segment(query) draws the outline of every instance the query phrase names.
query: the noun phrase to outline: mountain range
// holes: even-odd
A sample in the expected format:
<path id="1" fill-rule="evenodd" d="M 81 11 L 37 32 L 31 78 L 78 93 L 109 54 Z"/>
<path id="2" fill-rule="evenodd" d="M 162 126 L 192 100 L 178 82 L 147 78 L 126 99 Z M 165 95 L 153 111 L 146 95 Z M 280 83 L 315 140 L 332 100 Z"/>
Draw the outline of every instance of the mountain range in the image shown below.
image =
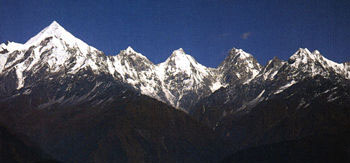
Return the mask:
<path id="1" fill-rule="evenodd" d="M 326 58 L 317 50 L 311 52 L 305 48 L 299 48 L 286 62 L 275 57 L 264 66 L 260 64 L 252 55 L 240 49 L 232 48 L 221 64 L 216 68 L 203 66 L 181 48 L 175 51 L 162 63 L 154 64 L 144 56 L 129 47 L 116 55 L 107 55 L 77 38 L 54 21 L 47 27 L 24 44 L 9 42 L 0 44 L 0 122 L 20 136 L 30 140 L 55 160 L 65 162 L 196 162 L 200 161 L 215 162 L 240 150 L 283 142 L 293 142 L 306 138 L 324 134 L 336 135 L 346 133 L 350 128 L 350 62 L 336 63 Z M 228 160 L 236 159 L 236 155 L 232 155 Z M 350 147 L 348 140 L 345 147 Z"/>

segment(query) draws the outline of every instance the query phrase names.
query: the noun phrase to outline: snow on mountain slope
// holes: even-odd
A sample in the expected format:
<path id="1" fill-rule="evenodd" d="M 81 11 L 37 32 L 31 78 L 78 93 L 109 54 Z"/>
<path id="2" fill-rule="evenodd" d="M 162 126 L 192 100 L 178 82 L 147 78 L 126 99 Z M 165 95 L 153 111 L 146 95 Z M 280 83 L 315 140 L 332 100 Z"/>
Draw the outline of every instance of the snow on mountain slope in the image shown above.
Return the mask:
<path id="1" fill-rule="evenodd" d="M 213 89 L 209 89 L 214 86 L 216 90 L 220 87 L 220 83 L 217 82 L 215 77 L 216 73 L 211 69 L 199 64 L 194 58 L 187 54 L 181 49 L 175 50 L 169 58 L 165 62 L 155 65 L 144 56 L 141 54 L 136 52 L 130 46 L 126 50 L 122 50 L 117 56 L 109 56 L 107 60 L 109 72 L 117 79 L 120 79 L 138 89 L 141 93 L 152 97 L 169 104 L 177 108 L 180 108 L 186 110 L 188 107 L 196 102 L 195 100 L 203 96 L 209 95 Z M 188 96 L 192 98 L 184 98 Z"/>
<path id="2" fill-rule="evenodd" d="M 143 94 L 150 96 L 164 102 L 169 103 L 168 99 L 163 97 L 163 93 L 162 84 L 161 80 L 160 80 L 156 71 L 156 66 L 144 56 L 140 53 L 138 53 L 129 46 L 126 50 L 122 50 L 118 55 L 114 56 L 108 56 L 107 61 L 109 71 L 115 78 L 120 80 L 131 85 L 135 88 L 139 90 Z"/>
<path id="3" fill-rule="evenodd" d="M 206 76 L 210 74 L 209 70 L 204 66 L 198 63 L 192 56 L 185 54 L 184 50 L 181 48 L 179 49 L 174 51 L 170 57 L 164 62 L 158 65 L 161 69 L 165 70 L 169 73 L 171 73 L 175 75 L 179 73 L 185 73 L 188 75 L 194 74 L 193 79 L 197 81 L 204 80 L 202 79 Z M 197 72 L 196 74 L 193 72 Z"/>
<path id="4" fill-rule="evenodd" d="M 218 68 L 218 71 L 221 73 L 222 77 L 223 83 L 241 83 L 248 82 L 254 78 L 258 75 L 262 68 L 262 67 L 252 55 L 243 51 L 242 49 L 236 49 L 234 48 L 230 50 L 229 54 L 221 64 Z"/>
<path id="5" fill-rule="evenodd" d="M 325 58 L 317 51 L 311 52 L 306 49 L 300 49 L 286 62 L 275 58 L 268 63 L 265 67 L 261 66 L 251 54 L 245 52 L 241 49 L 234 49 L 230 50 L 228 55 L 218 68 L 209 68 L 200 64 L 191 56 L 185 53 L 183 49 L 175 50 L 167 60 L 162 63 L 156 65 L 150 61 L 146 57 L 129 47 L 125 50 L 120 51 L 119 55 L 111 56 L 107 56 L 102 52 L 90 46 L 74 36 L 54 21 L 39 33 L 24 44 L 9 42 L 0 44 L 0 80 L 11 79 L 15 79 L 15 85 L 10 82 L 0 89 L 7 92 L 18 91 L 29 89 L 38 76 L 42 76 L 42 79 L 53 79 L 52 74 L 62 74 L 63 79 L 76 74 L 83 74 L 89 71 L 96 75 L 103 74 L 111 77 L 116 81 L 120 81 L 128 84 L 138 90 L 143 94 L 147 95 L 169 104 L 177 108 L 187 111 L 201 99 L 211 94 L 222 87 L 245 84 L 245 85 L 261 83 L 266 81 L 275 82 L 274 87 L 278 88 L 283 86 L 292 81 L 297 82 L 307 74 L 315 75 L 320 74 L 327 77 L 336 74 L 344 77 L 350 80 L 350 63 L 339 64 L 331 61 Z M 258 88 L 257 93 L 251 92 L 249 98 L 253 98 L 258 93 L 262 91 L 262 88 Z M 263 95 L 269 94 L 268 88 Z"/>
<path id="6" fill-rule="evenodd" d="M 315 51 L 311 53 L 307 48 L 304 49 L 300 48 L 297 52 L 290 57 L 288 61 L 291 67 L 295 68 L 297 70 L 302 70 L 300 71 L 311 73 L 312 76 L 318 75 L 327 76 L 331 75 L 331 73 L 335 73 L 344 77 L 347 77 L 347 72 L 344 66 L 344 64 L 340 64 L 332 61 L 322 56 L 320 52 L 316 50 Z"/>
<path id="7" fill-rule="evenodd" d="M 275 56 L 272 60 L 268 61 L 267 65 L 263 68 L 259 75 L 261 75 L 263 78 L 263 80 L 274 80 L 280 68 L 285 64 L 286 64 L 286 62 L 281 60 L 276 57 Z"/>
<path id="8" fill-rule="evenodd" d="M 55 21 L 53 21 L 49 26 L 45 28 L 36 35 L 30 39 L 24 44 L 28 46 L 36 45 L 42 42 L 42 40 L 43 40 L 49 37 L 53 37 L 58 39 L 60 40 L 64 40 L 64 43 L 68 44 L 71 47 L 79 47 L 79 50 L 83 53 L 87 53 L 90 51 L 98 50 L 90 46 L 84 42 L 77 38 L 67 31 Z"/>
<path id="9" fill-rule="evenodd" d="M 223 63 L 219 68 L 223 74 L 223 79 L 228 82 L 226 87 L 200 100 L 192 110 L 191 114 L 198 119 L 206 123 L 215 128 L 219 121 L 230 115 L 236 115 L 247 114 L 257 105 L 261 102 L 276 98 L 277 97 L 282 97 L 287 99 L 295 94 L 304 94 L 297 91 L 303 90 L 308 93 L 308 96 L 302 97 L 297 98 L 301 99 L 300 103 L 312 103 L 313 98 L 309 96 L 317 96 L 320 90 L 327 89 L 328 85 L 321 86 L 323 81 L 331 81 L 338 84 L 348 85 L 349 62 L 341 64 L 328 60 L 317 51 L 311 52 L 306 49 L 300 49 L 290 57 L 288 61 L 281 60 L 276 57 L 269 61 L 266 66 L 260 68 L 249 63 L 254 63 L 254 60 L 248 55 L 244 54 L 241 50 L 233 49 Z M 319 91 L 306 88 L 301 88 L 306 80 L 310 81 L 314 80 L 314 84 L 320 85 Z M 255 67 L 259 71 L 257 75 L 253 75 L 251 67 Z M 342 95 L 329 97 L 329 102 L 337 98 Z M 339 92 L 344 94 L 345 97 L 346 92 Z"/>
<path id="10" fill-rule="evenodd" d="M 194 60 L 194 58 L 186 54 L 182 49 L 176 50 L 173 53 L 165 62 L 155 65 L 140 53 L 138 53 L 130 47 L 121 51 L 117 56 L 107 56 L 95 48 L 90 46 L 74 36 L 54 21 L 39 33 L 24 44 L 20 44 L 11 42 L 0 45 L 0 72 L 3 77 L 16 73 L 16 90 L 29 87 L 31 84 L 27 82 L 29 76 L 36 76 L 46 71 L 46 75 L 58 73 L 63 73 L 67 76 L 76 74 L 79 72 L 90 70 L 96 74 L 104 74 L 112 76 L 115 80 L 119 80 L 132 86 L 142 93 L 174 106 L 185 110 L 190 108 L 186 106 L 192 105 L 202 96 L 206 96 L 216 89 L 220 88 L 221 83 L 217 81 L 215 69 L 205 67 Z"/>
<path id="11" fill-rule="evenodd" d="M 181 48 L 174 51 L 168 59 L 164 62 L 157 65 L 157 73 L 162 82 L 163 86 L 168 90 L 167 93 L 170 93 L 170 98 L 174 100 L 172 101 L 173 105 L 179 108 L 183 108 L 187 106 L 191 106 L 195 104 L 196 100 L 203 96 L 206 96 L 210 94 L 212 90 L 219 88 L 221 84 L 217 82 L 217 75 L 215 71 L 200 64 L 191 56 L 185 53 L 183 49 Z"/>
<path id="12" fill-rule="evenodd" d="M 102 67 L 96 66 L 101 61 L 101 57 L 98 57 L 103 53 L 76 38 L 68 32 L 56 22 L 54 22 L 24 44 L 10 43 L 7 45 L 2 44 L 1 48 L 7 53 L 1 54 L 1 73 L 9 72 L 14 69 L 16 71 L 18 82 L 17 80 L 18 85 L 17 89 L 23 88 L 26 77 L 23 73 L 29 72 L 36 73 L 42 68 L 47 67 L 46 71 L 48 71 L 52 73 L 60 71 L 68 71 L 68 73 L 75 73 L 81 69 L 88 67 L 96 71 Z"/>

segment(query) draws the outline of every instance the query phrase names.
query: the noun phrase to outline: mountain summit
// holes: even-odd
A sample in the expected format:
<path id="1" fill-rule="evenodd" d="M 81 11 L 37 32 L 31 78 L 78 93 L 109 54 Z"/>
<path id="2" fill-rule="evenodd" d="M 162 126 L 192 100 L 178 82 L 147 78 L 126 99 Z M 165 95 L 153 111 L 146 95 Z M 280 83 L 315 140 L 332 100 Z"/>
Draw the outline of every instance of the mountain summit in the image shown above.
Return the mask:
<path id="1" fill-rule="evenodd" d="M 150 61 L 146 57 L 132 49 L 130 46 L 123 50 L 118 55 L 112 56 L 107 56 L 102 52 L 80 40 L 67 31 L 54 20 L 49 26 L 44 29 L 24 44 L 20 44 L 11 42 L 0 45 L 0 73 L 2 82 L 5 83 L 1 90 L 2 95 L 6 97 L 14 92 L 21 94 L 30 90 L 40 81 L 44 82 L 48 80 L 53 80 L 57 75 L 63 80 L 70 78 L 78 74 L 83 75 L 93 73 L 89 77 L 90 82 L 95 81 L 96 85 L 100 85 L 96 80 L 96 76 L 104 75 L 114 81 L 124 83 L 132 87 L 141 93 L 149 96 L 183 110 L 188 111 L 201 99 L 210 95 L 214 92 L 223 87 L 244 84 L 248 84 L 251 82 L 270 80 L 280 80 L 284 77 L 289 77 L 282 80 L 291 82 L 297 79 L 294 74 L 306 73 L 311 75 L 322 74 L 326 76 L 338 75 L 350 79 L 349 67 L 347 63 L 339 64 L 331 61 L 325 58 L 317 51 L 312 53 L 306 49 L 300 49 L 286 62 L 275 59 L 269 62 L 267 66 L 261 66 L 252 55 L 240 49 L 231 49 L 223 62 L 216 68 L 211 68 L 203 66 L 181 48 L 174 51 L 165 62 L 156 65 Z M 69 94 L 71 90 L 67 84 L 65 92 L 55 96 L 55 99 L 67 100 L 73 103 L 74 99 L 70 99 L 63 94 Z M 78 95 L 82 100 L 91 94 L 92 88 L 85 94 Z M 98 91 L 96 87 L 93 91 Z"/>
<path id="2" fill-rule="evenodd" d="M 217 68 L 204 67 L 181 48 L 175 51 L 162 63 L 155 64 L 129 46 L 116 55 L 108 56 L 75 37 L 56 22 L 54 22 L 24 44 L 9 42 L 0 44 L 0 123 L 14 130 L 21 138 L 28 137 L 59 161 L 66 162 L 88 162 L 92 159 L 98 162 L 217 162 L 219 156 L 242 149 L 260 145 L 282 142 L 282 147 L 275 150 L 286 149 L 283 144 L 306 137 L 327 134 L 341 134 L 349 131 L 350 127 L 350 63 L 336 63 L 326 58 L 317 50 L 311 52 L 307 49 L 300 48 L 286 62 L 276 57 L 263 66 L 250 54 L 241 49 L 234 48 L 228 51 L 228 55 Z M 296 141 L 294 147 L 304 149 L 305 143 Z M 333 143 L 344 145 L 343 141 Z"/>
<path id="3" fill-rule="evenodd" d="M 49 26 L 45 28 L 36 35 L 30 39 L 24 44 L 29 46 L 34 45 L 35 45 L 42 42 L 45 39 L 49 38 L 58 39 L 57 41 L 64 41 L 64 43 L 68 44 L 72 47 L 79 47 L 80 51 L 81 49 L 83 53 L 87 53 L 89 49 L 90 50 L 97 50 L 74 36 L 69 32 L 66 30 L 59 24 L 55 21 L 53 21 Z"/>

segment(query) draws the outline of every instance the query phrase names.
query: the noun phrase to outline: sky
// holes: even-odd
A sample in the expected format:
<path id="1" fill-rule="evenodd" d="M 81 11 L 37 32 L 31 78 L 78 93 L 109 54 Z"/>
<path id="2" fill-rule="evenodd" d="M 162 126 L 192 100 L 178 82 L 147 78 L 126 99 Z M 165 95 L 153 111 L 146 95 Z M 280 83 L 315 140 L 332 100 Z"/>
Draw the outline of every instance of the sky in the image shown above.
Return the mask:
<path id="1" fill-rule="evenodd" d="M 263 65 L 275 56 L 286 60 L 300 47 L 307 48 L 311 51 L 318 49 L 325 57 L 337 62 L 350 61 L 350 54 L 348 50 L 350 46 L 350 0 L 344 0 L 214 0 L 104 0 L 17 0 L 0 0 L 0 42 L 11 41 L 24 43 L 55 20 L 73 35 L 108 55 L 115 55 L 130 45 L 136 51 L 140 52 L 156 64 L 165 61 L 171 54 L 173 50 L 183 48 L 187 54 L 191 55 L 201 64 L 211 67 L 216 67 L 224 60 L 230 48 L 240 48 L 251 54 Z"/>

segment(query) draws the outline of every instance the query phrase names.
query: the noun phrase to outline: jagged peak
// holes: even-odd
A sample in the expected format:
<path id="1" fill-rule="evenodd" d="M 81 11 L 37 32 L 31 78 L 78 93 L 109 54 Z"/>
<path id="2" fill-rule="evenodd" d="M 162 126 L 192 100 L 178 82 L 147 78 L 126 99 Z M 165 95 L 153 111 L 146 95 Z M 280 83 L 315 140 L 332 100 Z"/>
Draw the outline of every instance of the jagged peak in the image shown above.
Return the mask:
<path id="1" fill-rule="evenodd" d="M 121 50 L 121 53 L 124 54 L 130 55 L 131 54 L 139 55 L 145 57 L 140 53 L 136 52 L 131 46 L 128 46 L 125 50 Z"/>
<path id="2" fill-rule="evenodd" d="M 319 52 L 321 51 L 315 50 L 312 52 L 308 51 L 310 50 L 306 48 L 300 48 L 288 59 L 293 60 L 303 60 L 304 62 L 308 60 L 309 57 L 309 60 L 313 60 L 313 61 L 321 59 L 322 59 L 326 58 Z"/>
<path id="3" fill-rule="evenodd" d="M 282 60 L 280 59 L 276 56 L 274 56 L 273 59 L 269 60 L 267 64 L 266 65 L 267 68 L 269 65 L 273 65 L 277 63 L 282 63 Z"/>
<path id="4" fill-rule="evenodd" d="M 130 46 L 129 45 L 125 51 L 128 53 L 138 53 Z"/>
<path id="5" fill-rule="evenodd" d="M 40 43 L 45 39 L 49 37 L 53 37 L 63 41 L 67 44 L 71 45 L 72 47 L 74 46 L 79 47 L 80 51 L 83 53 L 89 53 L 89 51 L 91 51 L 98 50 L 93 47 L 90 46 L 81 40 L 72 35 L 72 34 L 65 29 L 58 23 L 55 21 L 54 20 L 51 24 L 42 30 L 36 35 L 28 40 L 25 44 L 27 46 L 29 46 L 36 45 Z"/>
<path id="6" fill-rule="evenodd" d="M 172 62 L 176 64 L 186 65 L 195 64 L 200 64 L 190 55 L 186 54 L 186 52 L 181 48 L 178 49 L 173 51 L 170 57 L 168 57 L 168 59 L 164 62 L 167 63 Z"/>
<path id="7" fill-rule="evenodd" d="M 54 20 L 51 24 L 42 30 L 36 35 L 27 41 L 25 44 L 34 44 L 38 42 L 39 42 L 47 37 L 52 36 L 57 36 L 61 37 L 62 35 L 66 35 L 71 34 L 67 31 L 60 25 L 55 21 Z M 74 37 L 73 34 L 72 36 Z"/>
<path id="8" fill-rule="evenodd" d="M 173 67 L 177 69 L 181 69 L 183 71 L 190 72 L 192 68 L 193 67 L 197 69 L 199 71 L 204 73 L 208 73 L 206 72 L 207 67 L 204 66 L 199 63 L 190 55 L 186 54 L 184 50 L 181 48 L 178 49 L 173 51 L 170 57 L 168 57 L 166 61 L 162 63 L 159 64 L 159 67 L 169 66 Z"/>
<path id="9" fill-rule="evenodd" d="M 227 67 L 235 67 L 239 65 L 243 65 L 245 66 L 248 64 L 250 68 L 254 68 L 254 67 L 260 70 L 262 67 L 253 56 L 253 55 L 250 54 L 241 49 L 232 48 L 229 52 L 228 56 L 225 59 L 219 66 L 219 68 Z"/>
<path id="10" fill-rule="evenodd" d="M 56 30 L 60 29 L 60 30 L 64 29 L 59 23 L 54 20 L 48 27 L 48 29 Z"/>
<path id="11" fill-rule="evenodd" d="M 300 48 L 297 50 L 297 53 L 312 54 L 311 53 L 308 48 Z"/>
<path id="12" fill-rule="evenodd" d="M 298 63 L 302 62 L 300 63 L 306 63 L 309 61 L 307 60 L 314 59 L 314 57 L 315 59 L 314 54 L 313 54 L 306 48 L 300 48 L 289 58 L 288 62 L 292 64 L 296 62 Z"/>
<path id="13" fill-rule="evenodd" d="M 241 49 L 233 48 L 232 48 L 229 53 L 229 57 L 230 56 L 235 58 L 244 59 L 252 57 L 252 55 L 248 53 Z"/>
<path id="14" fill-rule="evenodd" d="M 145 59 L 148 62 L 153 64 L 152 62 L 148 60 L 148 58 L 140 53 L 136 52 L 131 46 L 128 46 L 125 50 L 121 50 L 119 54 L 118 53 L 117 57 L 126 58 L 124 57 L 134 59 L 141 58 Z"/>
<path id="15" fill-rule="evenodd" d="M 333 62 L 324 57 L 318 50 L 314 50 L 312 53 L 306 48 L 300 48 L 289 58 L 288 62 L 292 64 L 294 64 L 296 61 L 299 65 L 299 63 L 303 63 L 305 64 L 309 62 L 322 61 L 326 60 L 330 62 Z"/>
<path id="16" fill-rule="evenodd" d="M 263 68 L 263 72 L 262 72 L 264 76 L 264 79 L 267 79 L 269 75 L 270 75 L 272 71 L 278 71 L 278 70 L 285 62 L 280 59 L 279 58 L 275 56 L 275 57 L 272 58 L 274 59 L 269 60 L 265 67 Z"/>
<path id="17" fill-rule="evenodd" d="M 311 75 L 322 74 L 327 75 L 331 72 L 335 72 L 345 77 L 345 78 L 349 78 L 346 73 L 344 75 L 344 71 L 346 71 L 346 65 L 344 64 L 337 63 L 324 57 L 318 50 L 315 50 L 311 53 L 308 49 L 304 48 L 306 49 L 300 49 L 294 54 L 289 58 L 288 62 L 292 67 L 305 71 L 311 72 L 313 74 Z"/>
<path id="18" fill-rule="evenodd" d="M 186 55 L 185 51 L 181 48 L 180 48 L 176 50 L 175 49 L 172 53 L 172 56 L 181 55 Z"/>

